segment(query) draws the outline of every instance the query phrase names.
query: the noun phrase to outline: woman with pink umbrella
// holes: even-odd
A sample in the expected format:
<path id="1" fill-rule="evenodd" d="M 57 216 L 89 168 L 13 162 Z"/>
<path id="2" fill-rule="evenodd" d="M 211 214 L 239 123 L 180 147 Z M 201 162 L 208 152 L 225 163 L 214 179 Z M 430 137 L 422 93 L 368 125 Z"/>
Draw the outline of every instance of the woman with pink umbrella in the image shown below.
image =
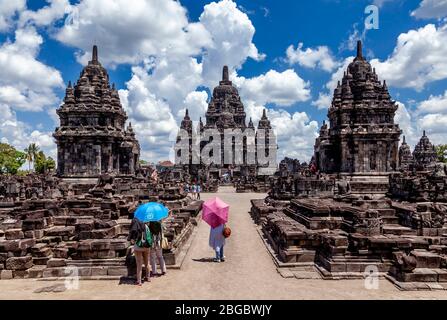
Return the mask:
<path id="1" fill-rule="evenodd" d="M 208 223 L 211 227 L 209 242 L 210 247 L 212 247 L 216 254 L 214 261 L 217 262 L 225 262 L 224 250 L 226 234 L 225 233 L 225 224 L 228 220 L 229 209 L 229 205 L 224 202 L 220 199 L 216 197 L 207 201 L 203 204 L 203 220 Z"/>

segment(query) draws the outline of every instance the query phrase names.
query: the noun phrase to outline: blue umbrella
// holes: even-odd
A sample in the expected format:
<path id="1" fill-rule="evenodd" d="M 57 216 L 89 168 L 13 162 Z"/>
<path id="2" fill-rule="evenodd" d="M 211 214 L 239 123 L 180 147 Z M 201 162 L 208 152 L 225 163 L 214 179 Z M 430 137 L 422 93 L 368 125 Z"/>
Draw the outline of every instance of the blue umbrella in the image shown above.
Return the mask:
<path id="1" fill-rule="evenodd" d="M 163 205 L 159 203 L 149 202 L 151 203 L 146 203 L 139 206 L 135 212 L 134 217 L 145 223 L 148 222 L 155 221 L 159 221 L 165 218 L 167 218 L 170 210 Z"/>

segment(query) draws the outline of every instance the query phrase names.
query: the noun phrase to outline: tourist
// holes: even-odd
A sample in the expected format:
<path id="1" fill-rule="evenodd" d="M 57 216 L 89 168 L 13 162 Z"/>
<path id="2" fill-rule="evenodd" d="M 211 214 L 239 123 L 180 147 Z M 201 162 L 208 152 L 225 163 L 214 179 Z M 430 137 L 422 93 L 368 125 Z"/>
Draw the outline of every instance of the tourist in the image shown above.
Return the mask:
<path id="1" fill-rule="evenodd" d="M 224 262 L 225 260 L 224 252 L 225 238 L 223 234 L 223 229 L 224 231 L 225 225 L 223 224 L 215 228 L 211 228 L 210 232 L 209 243 L 210 247 L 215 251 L 216 257 L 214 258 L 214 262 Z"/>
<path id="2" fill-rule="evenodd" d="M 128 239 L 133 246 L 137 267 L 136 281 L 136 285 L 141 286 L 142 284 L 142 277 L 143 263 L 146 269 L 146 275 L 143 280 L 149 282 L 150 282 L 149 266 L 149 262 L 150 248 L 152 244 L 152 239 L 149 228 L 146 224 L 135 218 L 134 217 L 131 224 Z"/>
<path id="3" fill-rule="evenodd" d="M 201 185 L 198 183 L 196 187 L 197 196 L 197 200 L 200 200 L 201 199 L 201 195 L 200 194 L 202 190 L 201 189 Z"/>
<path id="4" fill-rule="evenodd" d="M 150 222 L 149 227 L 153 238 L 152 247 L 150 253 L 150 259 L 151 267 L 152 271 L 151 276 L 158 276 L 156 259 L 157 260 L 161 270 L 161 276 L 166 275 L 166 267 L 163 255 L 163 227 L 161 222 Z"/>
<path id="5" fill-rule="evenodd" d="M 184 187 L 184 191 L 187 197 L 189 194 L 190 190 L 190 186 L 187 182 Z"/>
<path id="6" fill-rule="evenodd" d="M 192 199 L 196 199 L 196 187 L 195 182 L 192 186 Z"/>

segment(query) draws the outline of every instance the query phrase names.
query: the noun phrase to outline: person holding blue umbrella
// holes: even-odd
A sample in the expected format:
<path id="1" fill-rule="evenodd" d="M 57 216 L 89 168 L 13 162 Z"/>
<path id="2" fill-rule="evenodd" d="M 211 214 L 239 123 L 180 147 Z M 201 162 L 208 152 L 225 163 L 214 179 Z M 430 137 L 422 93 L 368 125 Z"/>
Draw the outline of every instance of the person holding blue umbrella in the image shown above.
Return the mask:
<path id="1" fill-rule="evenodd" d="M 146 271 L 145 281 L 150 282 L 149 262 L 150 250 L 153 244 L 153 238 L 148 223 L 155 221 L 159 221 L 167 217 L 170 211 L 166 207 L 159 203 L 152 203 L 154 202 L 140 205 L 135 212 L 131 225 L 128 239 L 134 246 L 134 250 L 137 266 L 137 280 L 136 284 L 141 287 L 142 283 L 142 268 L 144 263 Z"/>

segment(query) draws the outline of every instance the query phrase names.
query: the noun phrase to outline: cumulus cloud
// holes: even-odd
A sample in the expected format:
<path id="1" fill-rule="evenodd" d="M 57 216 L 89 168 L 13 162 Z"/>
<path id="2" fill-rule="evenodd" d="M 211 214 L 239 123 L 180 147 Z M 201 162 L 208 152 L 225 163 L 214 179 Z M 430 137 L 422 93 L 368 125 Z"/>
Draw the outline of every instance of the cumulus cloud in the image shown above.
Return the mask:
<path id="1" fill-rule="evenodd" d="M 125 63 L 137 64 L 149 56 L 156 56 L 168 52 L 172 55 L 192 55 L 199 54 L 202 47 L 211 41 L 208 33 L 201 24 L 188 22 L 186 9 L 177 1 L 169 0 L 133 0 L 131 6 L 127 0 L 83 0 L 70 8 L 70 14 L 65 25 L 55 35 L 56 39 L 70 46 L 80 49 L 78 60 L 85 64 L 91 55 L 92 44 L 96 41 L 102 49 L 102 61 L 107 65 L 113 65 Z"/>
<path id="2" fill-rule="evenodd" d="M 0 122 L 0 142 L 10 144 L 19 150 L 23 150 L 31 143 L 36 143 L 45 154 L 55 158 L 57 153 L 55 144 L 54 144 L 51 132 L 45 132 L 37 130 L 33 130 L 32 126 L 24 122 L 18 120 L 16 114 L 8 105 L 0 103 L 0 112 L 2 115 L 2 122 Z"/>
<path id="3" fill-rule="evenodd" d="M 58 98 L 54 92 L 55 89 L 63 86 L 63 82 L 62 77 L 59 71 L 37 60 L 38 53 L 43 40 L 33 27 L 15 30 L 15 41 L 6 41 L 0 48 L 0 68 L 2 71 L 0 74 L 0 103 L 6 104 L 15 109 L 26 111 L 40 111 L 45 107 L 58 102 Z"/>
<path id="4" fill-rule="evenodd" d="M 414 117 L 404 103 L 397 101 L 398 109 L 397 109 L 394 121 L 399 125 L 402 131 L 406 138 L 407 143 L 411 146 L 415 146 L 420 136 L 419 133 L 420 130 L 414 120 Z"/>
<path id="5" fill-rule="evenodd" d="M 447 25 L 437 27 L 433 24 L 429 24 L 424 27 L 401 34 L 398 38 L 396 47 L 390 57 L 384 61 L 377 59 L 372 60 L 371 63 L 376 69 L 379 75 L 386 79 L 389 84 L 396 87 L 411 88 L 418 90 L 422 90 L 427 83 L 447 78 L 447 61 L 445 58 L 447 55 Z"/>
<path id="6" fill-rule="evenodd" d="M 4 1 L 0 1 L 0 32 L 8 31 L 12 26 L 14 19 L 15 16 L 26 8 L 26 0 L 15 0 L 13 1 L 8 0 Z"/>
<path id="7" fill-rule="evenodd" d="M 188 44 L 178 43 L 176 51 L 160 49 L 154 50 L 154 54 L 144 57 L 143 62 L 132 68 L 133 79 L 127 84 L 126 95 L 135 97 L 127 101 L 135 125 L 146 129 L 144 137 L 149 140 L 162 137 L 167 142 L 172 131 L 176 132 L 177 128 L 174 124 L 180 122 L 184 115 L 185 109 L 189 108 L 192 118 L 197 121 L 199 116 L 205 113 L 207 105 L 207 95 L 205 91 L 196 91 L 198 87 L 204 86 L 210 89 L 217 85 L 220 79 L 223 65 L 228 65 L 231 70 L 236 70 L 249 58 L 260 60 L 265 56 L 259 53 L 252 41 L 255 30 L 247 15 L 239 10 L 234 2 L 229 0 L 223 0 L 219 2 L 213 2 L 205 6 L 198 22 L 188 22 L 185 14 L 183 26 L 179 31 L 179 38 L 185 37 L 183 28 L 195 29 L 197 35 L 201 35 L 200 40 L 189 37 Z M 149 100 L 162 105 L 166 113 L 173 119 L 165 123 L 165 128 L 158 127 L 147 130 L 147 119 L 136 117 L 142 113 L 137 111 L 145 107 Z M 167 147 L 160 147 L 158 143 L 155 148 L 160 149 L 157 156 L 168 157 Z M 153 96 L 150 100 L 147 95 L 131 92 L 137 90 L 142 92 L 143 88 Z M 154 45 L 161 47 L 164 44 L 154 41 Z M 138 87 L 134 84 L 138 79 Z M 151 156 L 157 155 L 151 152 Z"/>
<path id="8" fill-rule="evenodd" d="M 194 121 L 198 121 L 201 116 L 203 118 L 207 110 L 208 104 L 208 93 L 205 91 L 195 91 L 189 93 L 185 99 L 184 104 L 185 108 L 178 111 L 177 117 L 179 118 L 184 117 L 187 108 L 189 111 L 190 118 Z"/>
<path id="9" fill-rule="evenodd" d="M 308 48 L 303 51 L 303 43 L 299 43 L 297 48 L 295 49 L 293 45 L 289 46 L 286 52 L 287 58 L 287 62 L 292 65 L 297 63 L 301 66 L 314 69 L 317 68 L 321 69 L 325 71 L 330 72 L 337 67 L 337 62 L 332 55 L 328 47 L 326 46 L 320 46 L 316 48 Z"/>
<path id="10" fill-rule="evenodd" d="M 71 12 L 71 6 L 69 0 L 47 0 L 48 5 L 36 11 L 28 10 L 23 11 L 20 16 L 19 21 L 19 25 L 23 27 L 28 24 L 31 24 L 37 26 L 45 26 L 52 25 L 56 21 L 62 18 L 67 14 Z"/>
<path id="11" fill-rule="evenodd" d="M 211 89 L 219 83 L 223 65 L 228 65 L 234 76 L 234 81 L 239 87 L 248 115 L 258 122 L 266 103 L 284 107 L 310 99 L 309 83 L 305 81 L 292 69 L 281 72 L 273 70 L 254 78 L 237 77 L 237 72 L 249 58 L 259 62 L 265 58 L 253 42 L 255 28 L 247 15 L 239 9 L 234 1 L 224 0 L 207 4 L 197 22 L 189 21 L 186 9 L 176 0 L 135 0 L 130 7 L 127 0 L 82 0 L 72 5 L 64 0 L 49 0 L 47 6 L 36 11 L 26 10 L 21 14 L 18 22 L 22 35 L 16 34 L 16 42 L 8 42 L 9 50 L 21 45 L 15 56 L 26 56 L 30 65 L 15 76 L 15 83 L 0 83 L 0 103 L 5 103 L 11 112 L 15 109 L 30 110 L 33 101 L 33 110 L 37 111 L 56 101 L 51 91 L 62 85 L 62 79 L 58 71 L 39 62 L 36 58 L 43 40 L 35 31 L 35 27 L 50 26 L 47 30 L 55 39 L 78 50 L 76 56 L 78 62 L 85 64 L 90 58 L 92 44 L 96 42 L 100 49 L 100 60 L 107 68 L 123 64 L 132 64 L 132 74 L 124 89 L 119 91 L 123 106 L 128 114 L 142 147 L 142 158 L 153 161 L 167 158 L 172 149 L 179 122 L 188 108 L 194 121 L 206 112 L 208 95 L 203 87 Z M 310 156 L 317 128 L 316 122 L 310 120 L 305 113 L 289 113 L 283 110 L 269 110 L 274 128 L 278 127 L 279 140 L 288 146 L 282 150 L 302 156 Z M 8 141 L 14 141 L 20 136 L 36 140 L 46 148 L 50 148 L 51 135 L 20 122 L 14 115 L 9 125 L 20 127 L 17 137 L 8 136 Z M 327 62 L 315 62 L 316 67 L 331 68 Z M 49 116 L 57 123 L 53 109 L 47 109 Z M 35 84 L 39 84 L 43 91 L 37 91 Z M 294 134 L 290 136 L 290 130 L 295 126 Z M 0 67 L 2 54 L 6 50 L 0 50 Z M 321 54 L 321 49 L 316 48 L 317 54 Z M 39 101 L 44 95 L 48 100 Z M 66 23 L 60 23 L 67 16 Z M 23 83 L 23 88 L 17 85 Z"/>
<path id="12" fill-rule="evenodd" d="M 235 79 L 235 83 L 240 89 L 241 96 L 246 100 L 250 100 L 255 101 L 259 104 L 265 104 L 272 103 L 281 106 L 290 106 L 297 102 L 306 101 L 310 99 L 310 94 L 309 83 L 304 81 L 294 70 L 290 69 L 283 72 L 279 72 L 275 70 L 271 70 L 260 76 L 247 79 L 243 77 L 239 77 Z"/>
<path id="13" fill-rule="evenodd" d="M 320 93 L 318 99 L 312 102 L 312 105 L 317 107 L 319 109 L 328 109 L 332 102 L 332 96 L 329 94 L 324 93 Z"/>
<path id="14" fill-rule="evenodd" d="M 447 131 L 447 90 L 445 93 L 437 96 L 432 94 L 428 99 L 418 103 L 414 117 L 417 121 L 417 127 L 421 129 L 419 131 L 426 130 L 430 136 L 430 139 L 435 143 L 439 144 L 446 143 Z"/>
<path id="15" fill-rule="evenodd" d="M 131 79 L 127 84 L 128 89 L 119 91 L 122 104 L 128 115 L 141 146 L 144 152 L 142 156 L 149 160 L 153 160 L 162 158 L 169 154 L 169 152 L 173 145 L 173 141 L 169 141 L 169 136 L 177 130 L 177 124 L 168 105 L 164 101 L 160 100 L 146 88 L 144 81 L 134 74 Z"/>
<path id="16" fill-rule="evenodd" d="M 213 40 L 211 45 L 205 48 L 205 53 L 203 57 L 203 76 L 207 85 L 210 86 L 214 85 L 221 77 L 222 66 L 227 65 L 232 70 L 240 68 L 245 61 L 249 58 L 259 61 L 265 58 L 265 54 L 260 54 L 256 46 L 252 41 L 255 33 L 255 29 L 247 14 L 238 9 L 236 3 L 231 0 L 223 0 L 218 2 L 213 2 L 205 6 L 204 10 L 199 19 L 200 23 L 210 34 Z"/>
<path id="17" fill-rule="evenodd" d="M 424 101 L 419 104 L 417 109 L 419 113 L 446 113 L 447 115 L 447 89 L 443 95 L 436 96 L 432 95 L 428 99 Z"/>
<path id="18" fill-rule="evenodd" d="M 271 120 L 272 126 L 275 130 L 280 148 L 278 152 L 279 159 L 286 157 L 286 156 L 295 158 L 309 162 L 313 154 L 313 149 L 318 130 L 318 123 L 315 121 L 311 121 L 307 114 L 304 112 L 296 112 L 292 114 L 284 110 L 269 110 L 268 115 Z"/>
<path id="19" fill-rule="evenodd" d="M 332 100 L 333 93 L 337 85 L 338 81 L 341 81 L 344 73 L 347 69 L 350 63 L 351 63 L 355 57 L 352 56 L 345 58 L 345 60 L 339 64 L 339 68 L 332 74 L 330 80 L 325 84 L 326 92 L 320 92 L 318 99 L 312 102 L 312 105 L 317 107 L 319 109 L 326 109 L 330 107 Z"/>
<path id="20" fill-rule="evenodd" d="M 411 13 L 412 16 L 419 19 L 426 19 L 435 18 L 439 19 L 447 16 L 447 0 L 423 0 L 420 4 L 418 8 Z"/>

